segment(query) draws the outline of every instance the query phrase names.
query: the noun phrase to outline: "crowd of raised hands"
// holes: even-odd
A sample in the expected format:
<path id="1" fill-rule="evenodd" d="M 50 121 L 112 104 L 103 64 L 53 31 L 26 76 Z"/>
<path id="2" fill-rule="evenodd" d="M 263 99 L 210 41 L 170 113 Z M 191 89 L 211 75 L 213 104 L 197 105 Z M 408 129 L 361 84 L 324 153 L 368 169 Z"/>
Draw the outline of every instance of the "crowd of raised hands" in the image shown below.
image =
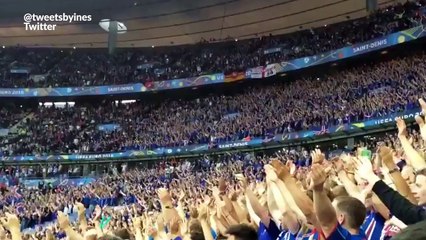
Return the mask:
<path id="1" fill-rule="evenodd" d="M 418 55 L 387 61 L 369 66 L 365 65 L 333 73 L 318 80 L 314 77 L 288 82 L 282 82 L 268 86 L 249 87 L 237 94 L 213 96 L 190 100 L 164 100 L 159 103 L 149 103 L 142 101 L 125 105 L 109 101 L 99 104 L 77 104 L 73 107 L 60 108 L 50 107 L 40 107 L 28 110 L 4 108 L 0 113 L 4 112 L 3 127 L 0 121 L 0 127 L 8 128 L 16 123 L 17 115 L 21 117 L 32 112 L 31 118 L 21 124 L 22 132 L 16 139 L 5 141 L 0 146 L 0 156 L 103 152 L 150 149 L 197 144 L 212 144 L 243 139 L 249 137 L 267 137 L 275 134 L 306 130 L 320 130 L 320 128 L 362 121 L 418 107 L 416 100 L 426 93 L 424 86 L 426 79 L 426 55 L 422 53 Z M 107 123 L 119 124 L 120 128 L 111 132 L 99 131 L 97 125 Z"/>
<path id="2" fill-rule="evenodd" d="M 243 157 L 231 157 L 219 164 L 192 164 L 188 162 L 152 169 L 134 170 L 105 177 L 90 185 L 74 188 L 61 187 L 51 189 L 44 193 L 33 190 L 22 190 L 25 201 L 35 195 L 33 202 L 52 206 L 51 225 L 46 225 L 31 232 L 22 231 L 23 216 L 41 207 L 36 205 L 31 209 L 18 210 L 19 206 L 3 205 L 0 234 L 1 239 L 42 239 L 46 238 L 91 239 L 105 238 L 122 239 L 216 239 L 229 238 L 253 240 L 259 239 L 424 239 L 426 222 L 426 162 L 424 157 L 426 134 L 426 126 L 423 116 L 419 115 L 415 119 L 420 129 L 409 131 L 403 119 L 396 119 L 397 133 L 376 141 L 374 145 L 362 144 L 369 147 L 358 147 L 355 151 L 334 156 L 315 149 L 310 156 L 311 164 L 300 166 L 290 154 L 278 153 L 275 158 L 263 159 L 248 164 Z M 426 104 L 420 99 L 423 115 L 426 111 Z"/>
<path id="3" fill-rule="evenodd" d="M 72 51 L 66 50 L 42 49 L 30 49 L 9 47 L 0 51 L 0 87 L 22 88 L 27 87 L 59 87 L 104 85 L 134 83 L 150 83 L 154 81 L 191 77 L 213 73 L 243 71 L 251 67 L 263 66 L 269 64 L 322 53 L 369 40 L 412 27 L 424 24 L 426 18 L 424 12 L 425 0 L 417 0 L 391 6 L 380 10 L 366 18 L 352 20 L 341 23 L 315 29 L 305 30 L 282 36 L 267 36 L 238 42 L 234 41 L 219 43 L 202 43 L 192 46 L 178 46 L 170 48 L 137 49 L 121 52 L 113 56 L 109 56 L 105 53 L 98 50 L 77 49 Z M 10 69 L 30 69 L 31 74 L 46 74 L 43 78 L 30 77 L 30 74 L 11 74 Z M 281 50 L 265 54 L 269 48 L 279 48 Z"/>

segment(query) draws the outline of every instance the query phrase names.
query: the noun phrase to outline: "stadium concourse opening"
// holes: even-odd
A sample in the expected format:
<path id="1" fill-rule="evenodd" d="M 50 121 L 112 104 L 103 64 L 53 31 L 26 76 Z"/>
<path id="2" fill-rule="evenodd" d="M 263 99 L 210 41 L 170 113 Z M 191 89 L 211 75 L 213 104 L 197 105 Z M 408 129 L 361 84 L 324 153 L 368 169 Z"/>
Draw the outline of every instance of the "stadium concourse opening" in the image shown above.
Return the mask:
<path id="1" fill-rule="evenodd" d="M 0 11 L 0 239 L 138 239 L 199 239 L 278 240 L 285 239 L 425 239 L 426 201 L 425 121 L 426 103 L 425 1 L 291 0 L 207 0 L 57 1 L 3 0 Z M 27 27 L 55 25 L 55 30 L 32 30 Z"/>

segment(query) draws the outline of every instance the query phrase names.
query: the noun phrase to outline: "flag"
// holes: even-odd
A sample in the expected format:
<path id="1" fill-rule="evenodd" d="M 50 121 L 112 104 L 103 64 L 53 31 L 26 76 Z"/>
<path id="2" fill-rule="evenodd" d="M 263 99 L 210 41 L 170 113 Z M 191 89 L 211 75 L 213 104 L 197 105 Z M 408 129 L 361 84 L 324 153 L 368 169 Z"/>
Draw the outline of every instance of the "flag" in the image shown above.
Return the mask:
<path id="1" fill-rule="evenodd" d="M 274 136 L 267 135 L 265 139 L 262 140 L 263 143 L 267 143 L 272 141 L 273 139 L 274 141 Z"/>
<path id="2" fill-rule="evenodd" d="M 315 135 L 323 135 L 329 133 L 329 131 L 324 124 L 321 128 L 322 129 L 318 131 L 314 131 Z"/>
<path id="3" fill-rule="evenodd" d="M 251 137 L 249 136 L 246 137 L 241 140 L 248 142 L 251 141 Z"/>
<path id="4" fill-rule="evenodd" d="M 10 191 L 10 192 L 15 199 L 19 199 L 23 197 L 22 196 L 18 191 L 18 187 L 16 186 L 15 186 L 11 188 Z"/>
<path id="5" fill-rule="evenodd" d="M 21 201 L 19 201 L 19 202 L 15 204 L 16 210 L 17 213 L 21 213 L 25 211 L 25 204 Z"/>

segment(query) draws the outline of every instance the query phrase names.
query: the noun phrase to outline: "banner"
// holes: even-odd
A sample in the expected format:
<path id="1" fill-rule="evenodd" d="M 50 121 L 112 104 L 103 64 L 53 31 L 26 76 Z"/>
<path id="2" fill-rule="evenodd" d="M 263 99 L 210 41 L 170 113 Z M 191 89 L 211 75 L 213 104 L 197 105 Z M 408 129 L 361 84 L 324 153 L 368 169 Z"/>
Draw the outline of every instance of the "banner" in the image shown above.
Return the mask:
<path id="1" fill-rule="evenodd" d="M 349 134 L 353 132 L 357 132 L 366 128 L 372 128 L 386 124 L 394 124 L 395 119 L 398 117 L 405 119 L 412 119 L 421 113 L 421 109 L 414 109 L 398 113 L 391 114 L 381 117 L 368 120 L 362 122 L 350 123 L 334 126 L 327 127 L 323 126 L 321 129 L 287 133 L 274 135 L 263 138 L 251 138 L 249 137 L 242 140 L 226 142 L 222 142 L 214 144 L 202 144 L 168 148 L 160 148 L 149 150 L 139 150 L 141 151 L 132 150 L 121 152 L 110 153 L 88 154 L 55 155 L 45 156 L 21 156 L 1 157 L 1 161 L 44 161 L 48 160 L 53 161 L 67 160 L 74 161 L 78 161 L 102 159 L 115 159 L 138 158 L 142 158 L 148 156 L 162 156 L 205 152 L 214 149 L 219 149 L 224 150 L 250 146 L 253 147 L 260 146 L 266 144 L 275 144 L 286 141 L 297 140 L 308 138 L 316 138 L 325 135 L 333 135 L 341 133 Z"/>
<path id="2" fill-rule="evenodd" d="M 265 78 L 268 77 L 276 75 L 277 73 L 282 71 L 282 68 L 280 64 L 276 63 L 272 64 L 268 64 L 265 68 L 264 72 L 264 76 Z"/>
<path id="3" fill-rule="evenodd" d="M 425 25 L 421 25 L 416 27 L 395 33 L 375 39 L 362 43 L 357 44 L 347 47 L 312 56 L 309 56 L 288 61 L 282 62 L 280 64 L 282 68 L 281 72 L 285 72 L 323 64 L 340 60 L 356 56 L 370 52 L 393 46 L 418 39 L 426 36 Z"/>
<path id="4" fill-rule="evenodd" d="M 265 55 L 278 52 L 281 52 L 282 48 L 280 47 L 274 47 L 276 48 L 272 48 L 264 50 L 263 54 L 264 52 L 264 56 Z"/>
<path id="5" fill-rule="evenodd" d="M 183 88 L 219 83 L 224 83 L 224 73 L 219 73 L 217 74 L 207 75 L 183 79 L 168 80 L 164 81 L 152 82 L 152 86 L 147 87 L 140 83 L 132 84 L 115 85 L 107 86 L 79 87 L 55 88 L 0 88 L 0 97 L 40 97 L 77 96 L 102 95 L 123 94 L 136 93 Z"/>
<path id="6" fill-rule="evenodd" d="M 251 68 L 246 70 L 246 78 L 251 79 L 256 79 L 263 78 L 263 72 L 264 68 L 263 66 L 259 66 L 261 67 Z"/>
<path id="7" fill-rule="evenodd" d="M 98 130 L 101 131 L 108 132 L 112 132 L 112 131 L 120 129 L 120 125 L 118 124 L 101 124 L 97 126 Z"/>
<path id="8" fill-rule="evenodd" d="M 233 72 L 233 73 L 225 75 L 225 77 L 224 82 L 232 82 L 239 81 L 245 79 L 245 72 Z"/>
<path id="9" fill-rule="evenodd" d="M 415 109 L 409 110 L 403 112 L 390 114 L 379 118 L 375 118 L 361 122 L 351 123 L 344 124 L 336 126 L 332 126 L 328 128 L 323 128 L 320 130 L 315 131 L 313 130 L 307 130 L 299 132 L 295 132 L 286 134 L 278 135 L 275 136 L 275 140 L 281 139 L 282 140 L 291 140 L 307 138 L 314 138 L 322 135 L 329 134 L 335 134 L 341 132 L 345 132 L 349 133 L 355 131 L 359 129 L 369 128 L 373 128 L 385 124 L 390 124 L 390 123 L 394 124 L 396 118 L 400 117 L 403 119 L 412 119 L 421 113 L 421 109 Z"/>
<path id="10" fill-rule="evenodd" d="M 224 81 L 225 77 L 223 73 L 217 73 L 219 74 L 206 75 L 195 77 L 183 79 L 179 79 L 162 81 L 157 81 L 153 82 L 153 88 L 149 90 L 154 91 L 176 89 L 190 87 L 206 85 L 220 83 L 224 83 Z"/>

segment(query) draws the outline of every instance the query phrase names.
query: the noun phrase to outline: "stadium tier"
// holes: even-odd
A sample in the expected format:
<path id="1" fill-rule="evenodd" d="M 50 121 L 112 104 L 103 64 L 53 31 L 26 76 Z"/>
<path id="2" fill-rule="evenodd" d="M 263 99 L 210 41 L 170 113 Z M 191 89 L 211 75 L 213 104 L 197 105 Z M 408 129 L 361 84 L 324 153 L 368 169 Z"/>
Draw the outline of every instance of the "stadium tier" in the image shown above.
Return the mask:
<path id="1" fill-rule="evenodd" d="M 244 72 L 253 67 L 252 74 L 257 67 L 280 62 L 294 64 L 299 68 L 317 63 L 326 62 L 390 46 L 399 43 L 412 40 L 424 36 L 424 2 L 410 1 L 403 5 L 395 5 L 380 10 L 366 18 L 357 19 L 320 28 L 307 30 L 281 36 L 267 36 L 249 40 L 218 43 L 202 43 L 195 45 L 158 48 L 134 49 L 130 50 L 124 49 L 113 56 L 97 49 L 29 49 L 21 47 L 11 47 L 0 49 L 0 87 L 6 88 L 67 87 L 77 87 L 139 83 L 149 89 L 157 81 L 177 79 L 191 79 L 199 76 L 220 73 L 230 74 Z M 330 52 L 348 46 L 347 50 L 335 53 L 334 59 L 325 59 Z M 407 33 L 393 34 L 408 29 Z M 300 58 L 301 63 L 290 61 Z M 306 57 L 311 62 L 305 62 Z M 314 56 L 318 59 L 309 59 Z"/>
<path id="2" fill-rule="evenodd" d="M 331 128 L 375 119 L 394 114 L 415 113 L 419 108 L 417 102 L 426 92 L 417 86 L 424 84 L 426 75 L 425 54 L 419 53 L 418 55 L 386 61 L 371 65 L 364 65 L 326 75 L 319 81 L 314 77 L 279 83 L 269 86 L 258 86 L 250 87 L 238 94 L 213 96 L 188 100 L 169 100 L 149 104 L 143 100 L 132 103 L 125 104 L 107 100 L 93 104 L 87 102 L 70 106 L 59 107 L 46 105 L 33 108 L 17 108 L 15 114 L 5 114 L 5 126 L 6 130 L 16 124 L 17 116 L 29 115 L 20 123 L 17 137 L 3 142 L 2 157 L 19 156 L 40 156 L 93 153 L 116 153 L 134 150 L 136 154 L 140 151 L 169 147 L 179 147 L 186 148 L 192 145 L 210 147 L 243 140 L 249 142 L 255 139 L 260 142 L 269 141 L 281 134 L 293 139 L 291 132 L 307 130 L 319 135 L 329 132 Z M 7 108 L 2 111 L 8 112 Z"/>

